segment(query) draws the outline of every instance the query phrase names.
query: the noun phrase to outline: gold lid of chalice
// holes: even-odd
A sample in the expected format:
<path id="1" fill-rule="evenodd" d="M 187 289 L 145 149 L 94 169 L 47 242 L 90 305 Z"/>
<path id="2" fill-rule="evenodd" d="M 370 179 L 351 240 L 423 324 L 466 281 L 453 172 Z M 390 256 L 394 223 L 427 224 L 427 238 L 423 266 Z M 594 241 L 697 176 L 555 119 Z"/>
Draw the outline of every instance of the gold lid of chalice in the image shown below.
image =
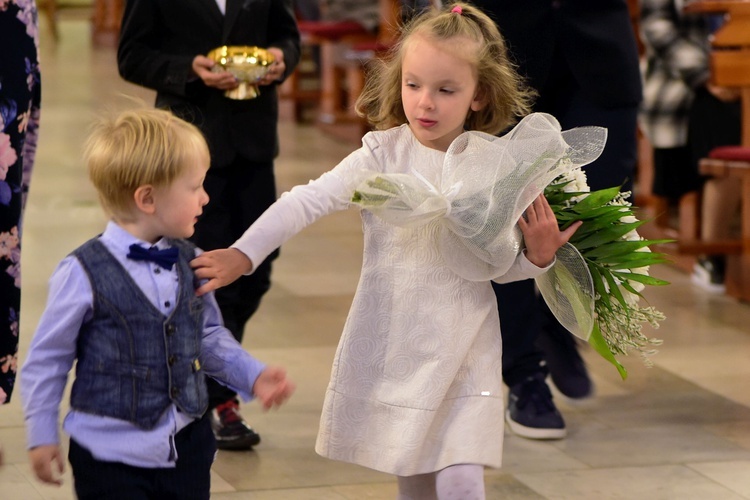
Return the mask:
<path id="1" fill-rule="evenodd" d="M 229 71 L 239 80 L 239 86 L 234 89 L 225 91 L 225 96 L 232 99 L 244 100 L 256 98 L 260 93 L 257 83 L 269 70 L 275 59 L 271 53 L 264 49 L 253 46 L 223 46 L 210 51 L 207 57 L 218 63 L 213 68 L 214 72 Z"/>

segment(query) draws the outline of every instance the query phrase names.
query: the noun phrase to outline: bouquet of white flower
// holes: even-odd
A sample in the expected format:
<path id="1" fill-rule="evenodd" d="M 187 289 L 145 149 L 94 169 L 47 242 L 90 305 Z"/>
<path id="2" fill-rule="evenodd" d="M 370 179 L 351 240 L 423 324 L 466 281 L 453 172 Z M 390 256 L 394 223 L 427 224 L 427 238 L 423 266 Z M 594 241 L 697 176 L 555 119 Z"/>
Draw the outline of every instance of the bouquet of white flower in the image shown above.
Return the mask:
<path id="1" fill-rule="evenodd" d="M 631 203 L 627 201 L 628 192 L 620 192 L 618 187 L 591 192 L 582 169 L 575 169 L 562 175 L 545 188 L 544 193 L 550 204 L 562 230 L 580 219 L 583 223 L 570 240 L 586 262 L 595 289 L 593 329 L 588 341 L 600 355 L 615 365 L 623 379 L 627 374 L 626 370 L 614 357 L 620 354 L 626 355 L 632 350 L 639 352 L 646 363 L 650 363 L 648 356 L 656 351 L 652 348 L 661 344 L 660 340 L 646 337 L 642 332 L 642 324 L 649 323 L 656 329 L 665 316 L 655 308 L 640 306 L 641 292 L 646 285 L 661 286 L 669 283 L 649 275 L 649 266 L 667 261 L 663 254 L 651 252 L 648 245 L 663 243 L 669 240 L 646 240 L 640 237 L 636 229 L 644 223 L 635 217 Z"/>

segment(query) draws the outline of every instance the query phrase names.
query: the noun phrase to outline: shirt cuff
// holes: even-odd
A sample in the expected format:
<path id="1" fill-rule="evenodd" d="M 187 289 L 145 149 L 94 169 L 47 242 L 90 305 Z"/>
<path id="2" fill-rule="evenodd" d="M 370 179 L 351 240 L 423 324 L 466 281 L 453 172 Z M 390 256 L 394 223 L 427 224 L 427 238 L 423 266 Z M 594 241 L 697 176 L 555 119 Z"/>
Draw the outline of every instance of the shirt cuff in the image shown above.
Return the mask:
<path id="1" fill-rule="evenodd" d="M 58 419 L 58 415 L 39 415 L 26 420 L 27 436 L 27 449 L 31 449 L 43 445 L 55 445 L 59 444 Z"/>

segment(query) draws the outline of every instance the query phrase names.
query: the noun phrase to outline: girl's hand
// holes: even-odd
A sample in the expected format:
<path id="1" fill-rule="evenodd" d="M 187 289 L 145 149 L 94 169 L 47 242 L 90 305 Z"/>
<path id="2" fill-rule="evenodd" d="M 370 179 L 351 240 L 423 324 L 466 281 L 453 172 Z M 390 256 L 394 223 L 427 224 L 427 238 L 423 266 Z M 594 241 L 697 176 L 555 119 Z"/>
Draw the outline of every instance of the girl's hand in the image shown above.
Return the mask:
<path id="1" fill-rule="evenodd" d="M 559 230 L 557 221 L 553 211 L 543 194 L 540 194 L 526 210 L 525 217 L 520 218 L 518 224 L 523 234 L 526 247 L 526 256 L 528 260 L 538 267 L 544 268 L 553 262 L 556 251 L 569 240 L 582 223 L 578 221 L 563 231 Z"/>
<path id="2" fill-rule="evenodd" d="M 195 270 L 195 275 L 200 279 L 207 279 L 208 281 L 196 290 L 196 295 L 200 296 L 232 283 L 241 276 L 252 271 L 254 267 L 252 262 L 247 256 L 237 249 L 230 248 L 216 250 L 203 253 L 190 262 L 191 267 Z"/>
<path id="3" fill-rule="evenodd" d="M 253 386 L 253 394 L 259 399 L 265 410 L 282 404 L 291 396 L 295 389 L 295 385 L 286 376 L 286 372 L 283 368 L 274 366 L 268 366 L 258 377 Z"/>
<path id="4" fill-rule="evenodd" d="M 41 482 L 58 486 L 62 485 L 62 480 L 59 476 L 64 473 L 64 462 L 58 445 L 43 445 L 32 448 L 28 451 L 31 466 L 36 476 Z"/>

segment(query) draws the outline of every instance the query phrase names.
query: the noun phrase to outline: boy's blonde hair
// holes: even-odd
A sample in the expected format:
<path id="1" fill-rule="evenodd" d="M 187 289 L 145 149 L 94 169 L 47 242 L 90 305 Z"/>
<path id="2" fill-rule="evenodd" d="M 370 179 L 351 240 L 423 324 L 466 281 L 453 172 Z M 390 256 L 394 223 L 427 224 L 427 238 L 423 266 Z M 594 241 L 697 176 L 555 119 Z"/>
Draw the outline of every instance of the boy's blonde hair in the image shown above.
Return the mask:
<path id="1" fill-rule="evenodd" d="M 113 117 L 102 117 L 93 126 L 84 147 L 84 156 L 90 179 L 97 190 L 102 208 L 111 215 L 128 220 L 134 207 L 134 193 L 139 186 L 150 185 L 161 187 L 169 186 L 173 180 L 182 173 L 190 160 L 201 154 L 208 162 L 209 152 L 205 139 L 198 128 L 167 111 L 156 109 L 136 109 L 123 112 Z"/>
<path id="2" fill-rule="evenodd" d="M 495 134 L 514 124 L 518 117 L 526 115 L 530 110 L 535 91 L 526 87 L 508 57 L 504 40 L 494 22 L 480 10 L 465 3 L 454 3 L 442 9 L 428 9 L 401 28 L 401 35 L 397 43 L 383 60 L 374 68 L 356 105 L 357 114 L 367 119 L 376 129 L 387 129 L 407 122 L 401 97 L 402 81 L 402 64 L 405 51 L 412 37 L 419 36 L 430 40 L 443 41 L 458 37 L 464 37 L 476 41 L 477 54 L 466 54 L 476 66 L 478 81 L 478 96 L 484 103 L 482 110 L 469 112 L 464 128 Z M 471 44 L 456 48 L 465 51 Z M 460 12 L 451 12 L 456 7 L 460 8 Z"/>

